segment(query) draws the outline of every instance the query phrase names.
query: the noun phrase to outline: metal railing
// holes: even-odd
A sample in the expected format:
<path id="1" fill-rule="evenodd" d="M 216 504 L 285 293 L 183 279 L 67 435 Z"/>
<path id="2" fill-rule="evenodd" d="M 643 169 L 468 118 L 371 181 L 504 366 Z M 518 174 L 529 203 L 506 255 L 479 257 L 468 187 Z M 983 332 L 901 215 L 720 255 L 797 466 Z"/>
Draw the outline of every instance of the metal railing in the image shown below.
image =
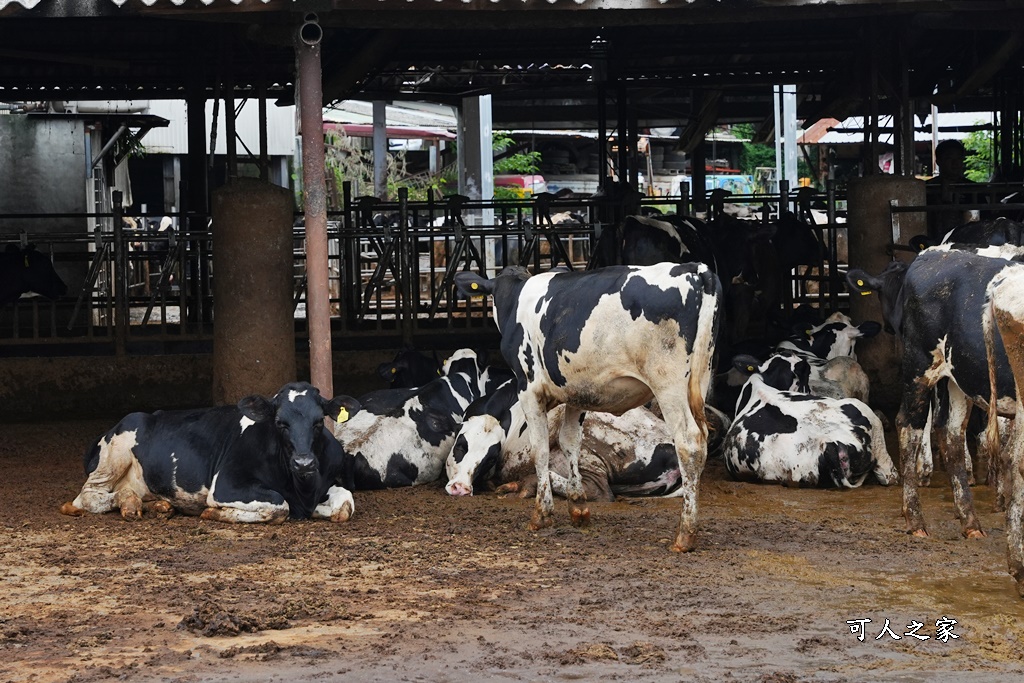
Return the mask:
<path id="1" fill-rule="evenodd" d="M 331 319 L 336 348 L 373 348 L 389 338 L 391 347 L 426 336 L 495 334 L 486 300 L 461 298 L 455 293 L 454 274 L 466 268 L 493 275 L 507 265 L 526 265 L 535 273 L 558 265 L 577 270 L 588 268 L 601 229 L 640 207 L 622 207 L 597 198 L 476 201 L 457 196 L 446 201 L 410 202 L 403 195 L 395 202 L 350 197 L 346 188 L 344 210 L 329 214 L 328 239 Z M 211 349 L 214 317 L 212 255 L 216 239 L 206 214 L 169 214 L 176 223 L 170 230 L 133 230 L 123 224 L 120 210 L 106 213 L 64 215 L 78 219 L 96 218 L 98 226 L 93 233 L 42 230 L 53 214 L 0 215 L 0 226 L 5 219 L 39 220 L 40 230 L 26 230 L 39 250 L 49 255 L 69 286 L 68 295 L 58 302 L 32 296 L 0 309 L 0 355 L 74 353 L 95 354 L 164 353 Z M 836 277 L 835 239 L 831 238 L 832 254 L 826 254 L 818 276 L 793 272 L 792 306 L 805 301 L 835 311 L 837 287 L 822 287 L 812 292 L 797 281 Z M 299 213 L 294 235 L 294 313 L 297 343 L 302 349 L 306 335 L 304 234 Z M 640 203 L 682 205 L 681 199 L 658 197 Z M 25 239 L 25 233 L 0 234 L 0 243 Z M 834 221 L 821 227 L 826 235 L 837 229 Z M 134 218 L 163 218 L 164 214 Z"/>

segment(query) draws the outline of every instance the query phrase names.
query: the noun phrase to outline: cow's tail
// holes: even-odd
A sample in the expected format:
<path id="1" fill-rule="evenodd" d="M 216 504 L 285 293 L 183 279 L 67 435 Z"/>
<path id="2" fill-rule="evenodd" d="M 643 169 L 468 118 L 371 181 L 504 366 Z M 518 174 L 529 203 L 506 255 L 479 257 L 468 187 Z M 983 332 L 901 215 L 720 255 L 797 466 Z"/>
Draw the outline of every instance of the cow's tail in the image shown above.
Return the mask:
<path id="1" fill-rule="evenodd" d="M 707 443 L 708 425 L 705 413 L 705 402 L 710 387 L 715 344 L 720 320 L 718 311 L 723 292 L 718 277 L 702 264 L 698 271 L 701 285 L 701 297 L 691 359 L 688 389 L 688 400 L 691 413 Z"/>
<path id="2" fill-rule="evenodd" d="M 989 474 L 998 472 L 994 464 L 998 462 L 1001 445 L 999 436 L 997 404 L 998 400 L 998 390 L 996 378 L 996 360 L 995 341 L 998 334 L 993 296 L 1002 278 L 997 277 L 991 281 L 986 289 L 985 301 L 982 318 L 990 391 L 985 434 L 986 438 L 983 455 L 987 458 Z M 990 481 L 990 485 L 996 484 Z"/>

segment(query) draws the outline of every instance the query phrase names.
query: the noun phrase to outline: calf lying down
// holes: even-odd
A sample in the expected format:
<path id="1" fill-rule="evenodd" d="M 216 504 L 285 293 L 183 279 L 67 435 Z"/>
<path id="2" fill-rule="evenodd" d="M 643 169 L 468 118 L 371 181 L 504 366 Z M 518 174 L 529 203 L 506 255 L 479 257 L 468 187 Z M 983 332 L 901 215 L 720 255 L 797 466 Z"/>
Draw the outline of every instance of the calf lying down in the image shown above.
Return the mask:
<path id="1" fill-rule="evenodd" d="M 678 495 L 680 478 L 677 458 L 670 431 L 662 419 L 645 407 L 637 407 L 618 416 L 597 412 L 586 412 L 580 458 L 580 471 L 587 500 L 610 501 L 617 495 L 674 497 Z M 535 466 L 524 414 L 513 382 L 508 382 L 491 395 L 470 406 L 446 465 L 448 480 L 446 491 L 452 495 L 471 495 L 484 485 L 496 485 L 500 492 L 518 491 L 521 497 L 534 495 L 536 486 Z M 549 479 L 554 493 L 565 498 L 569 463 L 558 443 L 558 435 L 564 416 L 564 406 L 558 406 L 548 413 L 548 435 L 551 452 Z M 711 415 L 712 428 L 718 425 L 717 434 L 725 434 L 727 417 Z"/>
<path id="2" fill-rule="evenodd" d="M 741 392 L 734 421 L 726 434 L 723 448 L 727 470 L 736 479 L 809 486 L 854 488 L 861 485 L 868 474 L 873 472 L 880 484 L 887 485 L 897 482 L 897 474 L 886 448 L 881 420 L 864 402 L 854 399 L 840 399 L 817 397 L 807 393 L 809 370 L 806 360 L 795 356 L 773 356 L 759 366 L 754 358 L 737 357 L 735 365 L 752 374 Z"/>

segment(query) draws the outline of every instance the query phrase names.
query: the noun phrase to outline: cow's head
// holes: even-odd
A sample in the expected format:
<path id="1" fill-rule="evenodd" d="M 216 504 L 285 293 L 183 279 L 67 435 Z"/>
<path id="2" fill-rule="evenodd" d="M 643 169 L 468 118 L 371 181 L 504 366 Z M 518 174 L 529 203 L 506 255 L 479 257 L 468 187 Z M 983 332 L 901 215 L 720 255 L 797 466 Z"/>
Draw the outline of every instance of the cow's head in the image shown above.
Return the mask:
<path id="1" fill-rule="evenodd" d="M 465 271 L 458 273 L 455 277 L 455 284 L 460 294 L 467 297 L 489 295 L 493 296 L 494 318 L 500 332 L 503 328 L 505 316 L 514 315 L 519 292 L 523 283 L 531 276 L 525 267 L 511 266 L 505 268 L 496 278 L 490 279 L 485 278 L 471 271 Z"/>
<path id="2" fill-rule="evenodd" d="M 881 325 L 873 321 L 868 321 L 855 326 L 850 318 L 844 314 L 838 312 L 833 314 L 821 324 L 810 327 L 805 333 L 809 351 L 818 357 L 826 360 L 843 356 L 850 356 L 856 358 L 854 351 L 857 339 L 874 337 L 881 331 Z"/>
<path id="3" fill-rule="evenodd" d="M 508 380 L 491 396 L 479 398 L 468 407 L 454 445 L 446 461 L 446 472 L 448 479 L 445 489 L 451 496 L 473 495 L 474 483 L 500 462 L 503 445 L 508 433 L 512 405 L 519 399 L 514 380 Z"/>
<path id="4" fill-rule="evenodd" d="M 806 359 L 798 355 L 775 354 L 763 362 L 752 356 L 740 355 L 733 357 L 733 368 L 748 379 L 741 392 L 736 404 L 736 414 L 741 413 L 751 399 L 753 392 L 750 381 L 757 376 L 762 384 L 780 391 L 790 391 L 800 393 L 809 393 L 810 367 Z"/>
<path id="5" fill-rule="evenodd" d="M 410 346 L 406 346 L 396 354 L 395 358 L 391 362 L 379 364 L 377 371 L 379 376 L 387 382 L 389 388 L 410 388 L 422 386 L 442 374 L 441 365 L 435 351 L 432 358 L 418 351 Z"/>
<path id="6" fill-rule="evenodd" d="M 14 267 L 20 272 L 20 288 L 22 292 L 34 292 L 51 299 L 57 299 L 66 294 L 67 287 L 54 268 L 50 258 L 36 250 L 35 245 L 29 244 L 23 248 L 13 244 L 8 244 L 5 250 L 8 256 L 13 256 L 16 262 Z"/>
<path id="7" fill-rule="evenodd" d="M 846 277 L 847 285 L 852 294 L 864 296 L 877 292 L 879 296 L 886 331 L 893 334 L 897 334 L 901 328 L 902 318 L 902 290 L 908 264 L 901 261 L 893 261 L 877 276 L 873 276 L 860 269 L 853 269 L 849 270 Z"/>
<path id="8" fill-rule="evenodd" d="M 322 397 L 318 389 L 307 383 L 300 382 L 286 385 L 270 400 L 258 395 L 249 396 L 239 400 L 238 407 L 243 415 L 257 423 L 273 421 L 279 445 L 283 448 L 283 456 L 289 469 L 297 478 L 306 479 L 316 476 L 319 471 L 319 456 L 322 452 L 322 441 L 326 432 L 323 423 L 325 416 L 342 423 L 359 411 L 360 405 L 356 399 L 343 395 L 337 396 L 329 401 Z"/>

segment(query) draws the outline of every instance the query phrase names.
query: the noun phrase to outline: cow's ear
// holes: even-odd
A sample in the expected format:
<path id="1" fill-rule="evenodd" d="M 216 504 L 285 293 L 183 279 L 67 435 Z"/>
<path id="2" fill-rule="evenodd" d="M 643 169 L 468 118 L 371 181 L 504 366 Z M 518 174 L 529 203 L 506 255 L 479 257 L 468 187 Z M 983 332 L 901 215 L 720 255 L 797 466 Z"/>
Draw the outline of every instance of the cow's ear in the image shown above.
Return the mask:
<path id="1" fill-rule="evenodd" d="M 914 251 L 918 253 L 930 247 L 937 246 L 938 242 L 934 239 L 926 235 L 917 235 L 912 237 L 908 240 L 908 244 Z"/>
<path id="2" fill-rule="evenodd" d="M 860 331 L 860 337 L 867 338 L 874 337 L 881 331 L 882 327 L 880 323 L 873 321 L 865 321 L 858 326 L 858 330 Z"/>
<path id="3" fill-rule="evenodd" d="M 238 402 L 237 406 L 244 416 L 257 422 L 261 422 L 269 420 L 275 416 L 276 410 L 272 402 L 259 395 L 251 395 L 243 398 Z"/>
<path id="4" fill-rule="evenodd" d="M 750 355 L 742 354 L 734 357 L 732 361 L 733 367 L 743 374 L 748 376 L 756 373 L 761 362 L 755 357 Z"/>
<path id="5" fill-rule="evenodd" d="M 494 289 L 494 280 L 484 278 L 472 271 L 465 271 L 458 273 L 455 277 L 455 282 L 458 292 L 466 297 L 479 296 L 486 294 L 492 294 Z"/>
<path id="6" fill-rule="evenodd" d="M 847 272 L 846 279 L 848 288 L 854 293 L 858 293 L 863 296 L 869 295 L 874 291 L 879 291 L 883 284 L 881 279 L 870 275 L 861 269 L 852 269 Z"/>
<path id="7" fill-rule="evenodd" d="M 346 422 L 360 410 L 361 406 L 358 400 L 346 395 L 340 395 L 322 403 L 325 416 L 330 418 L 339 423 Z"/>

